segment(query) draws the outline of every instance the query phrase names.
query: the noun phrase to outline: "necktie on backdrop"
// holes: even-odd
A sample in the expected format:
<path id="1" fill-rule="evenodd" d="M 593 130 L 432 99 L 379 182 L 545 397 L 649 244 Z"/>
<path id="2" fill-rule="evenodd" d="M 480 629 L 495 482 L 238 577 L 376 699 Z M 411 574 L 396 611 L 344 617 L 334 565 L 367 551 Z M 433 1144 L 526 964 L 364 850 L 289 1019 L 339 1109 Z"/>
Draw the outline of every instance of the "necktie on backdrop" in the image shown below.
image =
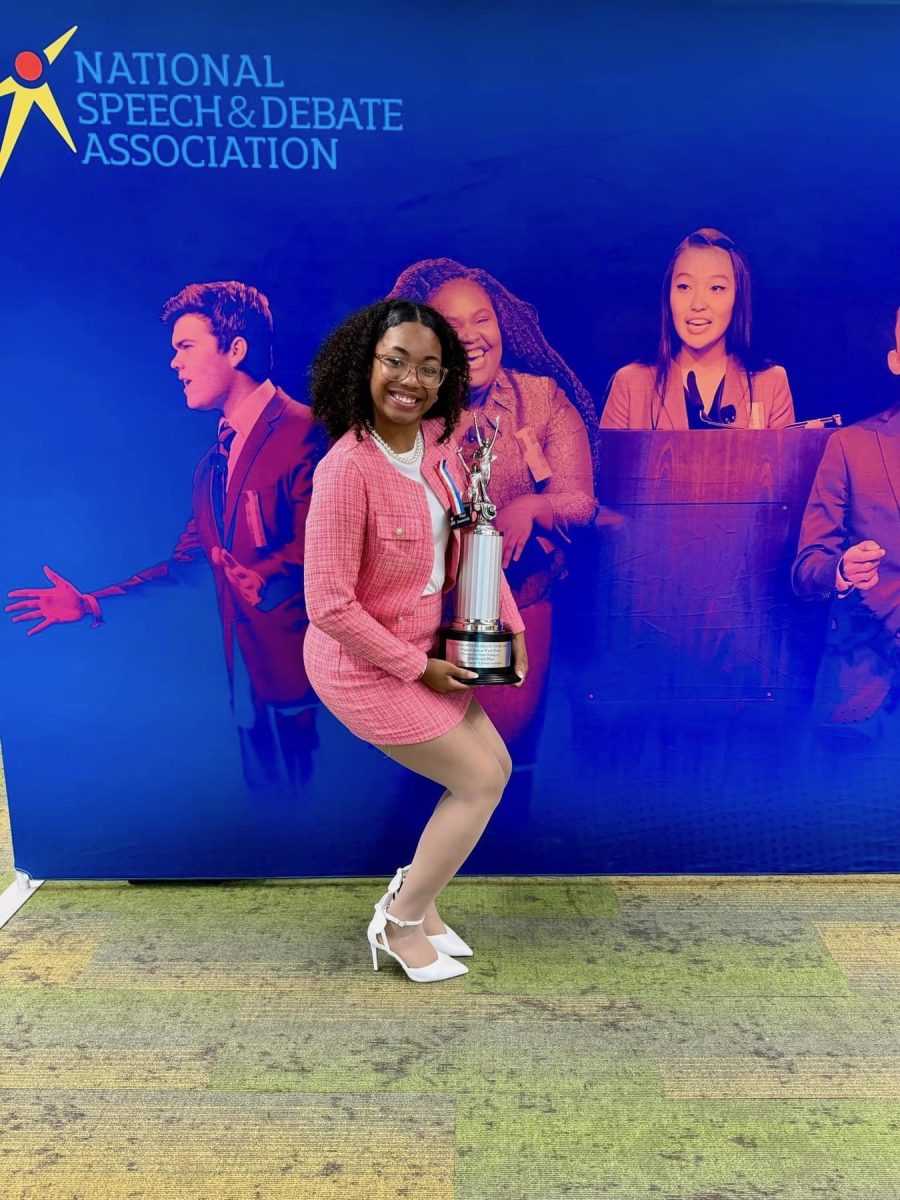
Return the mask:
<path id="1" fill-rule="evenodd" d="M 223 417 L 219 424 L 217 444 L 210 457 L 210 462 L 212 469 L 211 490 L 213 513 L 220 539 L 224 544 L 224 517 L 229 455 L 236 432 Z"/>

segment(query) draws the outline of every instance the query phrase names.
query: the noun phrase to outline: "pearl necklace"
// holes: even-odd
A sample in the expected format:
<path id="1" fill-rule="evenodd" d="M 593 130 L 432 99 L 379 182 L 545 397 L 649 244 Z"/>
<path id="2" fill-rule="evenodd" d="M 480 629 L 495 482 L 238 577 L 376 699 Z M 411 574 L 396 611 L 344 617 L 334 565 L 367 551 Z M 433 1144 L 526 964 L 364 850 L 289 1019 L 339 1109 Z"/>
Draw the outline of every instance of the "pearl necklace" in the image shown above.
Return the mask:
<path id="1" fill-rule="evenodd" d="M 369 427 L 369 434 L 390 457 L 401 464 L 411 466 L 417 464 L 424 452 L 424 439 L 420 428 L 418 429 L 414 446 L 407 452 L 396 452 L 373 428 Z"/>

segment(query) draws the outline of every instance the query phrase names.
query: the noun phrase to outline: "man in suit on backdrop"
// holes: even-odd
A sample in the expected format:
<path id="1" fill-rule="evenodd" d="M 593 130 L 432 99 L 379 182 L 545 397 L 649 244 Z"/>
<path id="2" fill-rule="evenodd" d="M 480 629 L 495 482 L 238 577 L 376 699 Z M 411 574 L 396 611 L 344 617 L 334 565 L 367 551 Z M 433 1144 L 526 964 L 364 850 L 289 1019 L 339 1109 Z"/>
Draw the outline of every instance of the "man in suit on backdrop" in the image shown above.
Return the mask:
<path id="1" fill-rule="evenodd" d="M 817 683 L 817 703 L 826 722 L 841 725 L 866 722 L 869 729 L 900 712 L 900 444 L 900 400 L 893 407 L 835 433 L 828 441 L 805 511 L 792 577 L 796 594 L 813 599 L 833 600 L 829 634 Z M 888 367 L 894 375 L 900 376 L 900 307 L 894 322 L 894 346 L 888 354 Z"/>
<path id="2" fill-rule="evenodd" d="M 91 615 L 95 628 L 104 622 L 103 602 L 172 580 L 186 566 L 207 561 L 212 569 L 222 626 L 225 656 L 246 781 L 251 788 L 291 789 L 308 776 L 315 744 L 315 698 L 304 673 L 302 645 L 308 623 L 303 594 L 303 544 L 313 471 L 322 448 L 308 407 L 293 400 L 271 382 L 273 323 L 267 298 L 255 288 L 240 282 L 190 284 L 165 303 L 161 316 L 172 332 L 172 362 L 190 410 L 220 413 L 217 441 L 196 466 L 193 482 L 193 512 L 169 559 L 116 584 L 85 593 L 47 566 L 44 570 L 51 587 L 10 591 L 12 620 L 38 622 L 28 629 L 29 635 Z"/>

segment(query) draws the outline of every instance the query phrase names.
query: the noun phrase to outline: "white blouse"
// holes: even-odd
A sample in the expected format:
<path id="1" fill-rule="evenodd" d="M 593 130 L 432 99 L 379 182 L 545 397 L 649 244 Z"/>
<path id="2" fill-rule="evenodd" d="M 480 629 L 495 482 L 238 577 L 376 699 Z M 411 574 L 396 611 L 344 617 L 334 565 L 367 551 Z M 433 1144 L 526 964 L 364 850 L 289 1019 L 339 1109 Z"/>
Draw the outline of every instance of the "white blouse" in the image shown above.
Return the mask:
<path id="1" fill-rule="evenodd" d="M 423 477 L 421 471 L 421 461 L 412 465 L 402 463 L 390 456 L 377 440 L 372 439 L 395 469 L 407 478 L 419 484 L 424 488 L 429 509 L 434 549 L 434 557 L 431 575 L 422 593 L 423 596 L 434 595 L 442 590 L 446 572 L 446 555 L 450 530 L 448 512 L 437 495 Z"/>

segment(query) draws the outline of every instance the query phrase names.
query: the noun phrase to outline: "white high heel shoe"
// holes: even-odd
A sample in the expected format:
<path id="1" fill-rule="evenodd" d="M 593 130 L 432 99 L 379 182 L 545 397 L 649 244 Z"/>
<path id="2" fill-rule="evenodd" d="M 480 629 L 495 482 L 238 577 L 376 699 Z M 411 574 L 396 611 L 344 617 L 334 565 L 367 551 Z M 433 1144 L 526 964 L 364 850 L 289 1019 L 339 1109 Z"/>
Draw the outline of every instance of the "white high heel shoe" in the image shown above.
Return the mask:
<path id="1" fill-rule="evenodd" d="M 473 956 L 474 952 L 468 944 L 445 923 L 445 933 L 427 936 L 429 941 L 438 952 L 453 957 L 462 957 Z M 388 886 L 388 894 L 392 897 L 396 895 L 402 884 L 409 869 L 409 866 L 399 868 Z"/>
<path id="2" fill-rule="evenodd" d="M 387 911 L 387 907 L 393 898 L 393 894 L 389 892 L 375 905 L 375 913 L 367 929 L 368 941 L 371 949 L 374 969 L 379 970 L 378 951 L 382 951 L 398 962 L 408 978 L 414 982 L 426 983 L 447 980 L 467 973 L 469 968 L 438 950 L 435 961 L 422 967 L 411 967 L 388 944 L 385 930 L 388 922 L 403 927 L 422 925 L 425 917 L 416 920 L 402 921 Z"/>

